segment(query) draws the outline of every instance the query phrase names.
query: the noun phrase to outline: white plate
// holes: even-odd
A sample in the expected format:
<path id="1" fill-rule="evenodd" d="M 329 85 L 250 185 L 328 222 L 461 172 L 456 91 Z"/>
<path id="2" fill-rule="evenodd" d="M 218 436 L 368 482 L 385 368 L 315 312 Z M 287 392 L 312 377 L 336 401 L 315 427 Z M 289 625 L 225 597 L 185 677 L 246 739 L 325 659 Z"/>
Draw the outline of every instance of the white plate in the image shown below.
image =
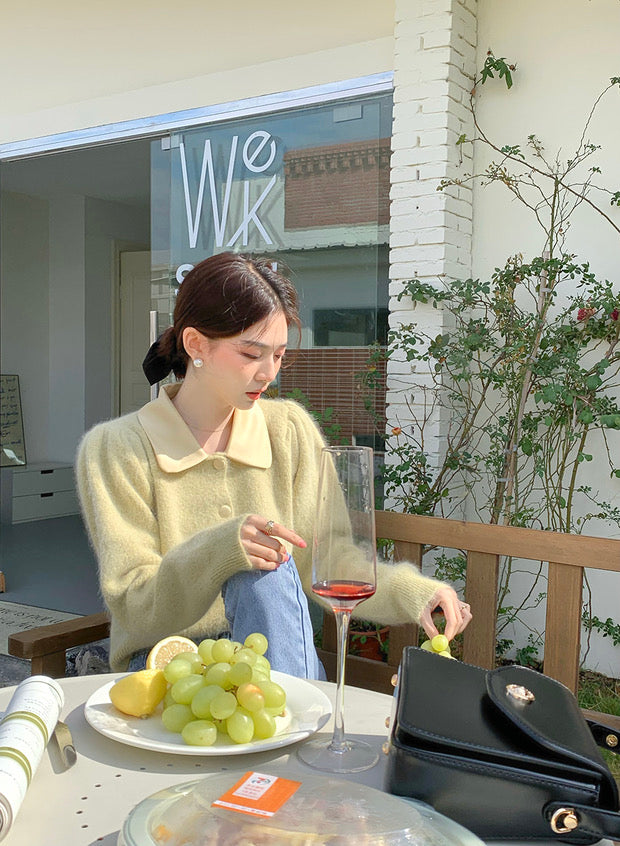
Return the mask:
<path id="1" fill-rule="evenodd" d="M 114 682 L 110 682 L 94 692 L 86 703 L 84 712 L 87 722 L 102 735 L 130 746 L 174 754 L 209 756 L 244 754 L 287 746 L 306 738 L 320 729 L 329 719 L 332 709 L 330 700 L 323 692 L 306 680 L 273 671 L 270 678 L 283 687 L 287 697 L 285 715 L 276 718 L 277 730 L 273 737 L 244 744 L 236 744 L 219 734 L 215 744 L 209 747 L 193 746 L 185 744 L 180 735 L 168 732 L 161 723 L 161 707 L 150 717 L 145 719 L 123 715 L 112 705 L 108 693 Z"/>

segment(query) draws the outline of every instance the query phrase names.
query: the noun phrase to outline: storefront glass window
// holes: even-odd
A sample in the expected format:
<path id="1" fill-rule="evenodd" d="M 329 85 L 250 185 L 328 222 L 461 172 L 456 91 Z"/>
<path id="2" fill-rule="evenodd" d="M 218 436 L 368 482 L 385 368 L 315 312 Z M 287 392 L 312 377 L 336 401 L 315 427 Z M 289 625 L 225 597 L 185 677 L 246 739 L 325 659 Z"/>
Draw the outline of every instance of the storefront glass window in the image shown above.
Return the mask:
<path id="1" fill-rule="evenodd" d="M 151 198 L 152 306 L 158 315 L 158 332 L 169 325 L 176 291 L 188 269 L 210 254 L 227 250 L 270 256 L 294 281 L 301 295 L 302 350 L 291 367 L 283 370 L 277 388 L 281 395 L 294 395 L 322 417 L 329 414 L 331 438 L 349 441 L 381 433 L 384 408 L 384 390 L 378 378 L 371 394 L 376 413 L 369 413 L 360 388 L 369 357 L 369 344 L 385 344 L 388 297 L 389 170 L 392 94 L 383 94 L 219 123 L 174 133 L 151 143 Z"/>
<path id="2" fill-rule="evenodd" d="M 11 388 L 12 407 L 0 409 L 15 431 L 16 388 L 19 384 L 19 434 L 2 435 L 9 449 L 24 446 L 17 463 L 7 453 L 0 469 L 0 568 L 6 575 L 7 599 L 84 615 L 101 609 L 96 564 L 80 518 L 73 473 L 76 448 L 84 432 L 99 421 L 137 410 L 150 399 L 141 364 L 149 345 L 149 308 L 157 319 L 152 329 L 160 332 L 169 325 L 175 292 L 186 267 L 217 251 L 234 250 L 269 256 L 291 275 L 300 293 L 303 325 L 302 349 L 273 390 L 303 402 L 317 415 L 329 440 L 371 444 L 380 452 L 384 410 L 384 376 L 380 364 L 368 364 L 370 344 L 385 342 L 387 315 L 389 161 L 391 126 L 391 94 L 377 94 L 214 123 L 153 137 L 80 146 L 0 162 L 0 350 L 3 384 Z M 360 375 L 373 386 L 369 413 Z"/>

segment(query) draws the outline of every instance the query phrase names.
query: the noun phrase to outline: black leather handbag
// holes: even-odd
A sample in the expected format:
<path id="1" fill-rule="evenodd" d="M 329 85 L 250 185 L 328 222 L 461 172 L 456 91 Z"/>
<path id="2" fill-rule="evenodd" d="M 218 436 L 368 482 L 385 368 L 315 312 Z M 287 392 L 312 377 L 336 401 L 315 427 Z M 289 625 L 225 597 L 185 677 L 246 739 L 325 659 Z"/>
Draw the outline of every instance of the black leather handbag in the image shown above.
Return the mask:
<path id="1" fill-rule="evenodd" d="M 619 799 L 617 786 L 596 744 L 612 749 L 618 745 L 618 735 L 603 726 L 586 722 L 572 693 L 564 685 L 533 670 L 519 666 L 507 666 L 489 671 L 409 646 L 403 652 L 392 715 L 385 788 L 388 792 L 421 800 L 485 839 L 556 841 L 589 845 L 603 838 L 620 839 Z"/>

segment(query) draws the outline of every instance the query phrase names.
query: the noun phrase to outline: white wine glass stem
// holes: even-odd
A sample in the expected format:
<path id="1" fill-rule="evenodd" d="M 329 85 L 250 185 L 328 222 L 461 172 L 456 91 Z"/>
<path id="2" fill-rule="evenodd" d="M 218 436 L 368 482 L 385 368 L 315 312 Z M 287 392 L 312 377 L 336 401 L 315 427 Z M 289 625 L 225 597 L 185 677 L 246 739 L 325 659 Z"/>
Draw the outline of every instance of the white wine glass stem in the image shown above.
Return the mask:
<path id="1" fill-rule="evenodd" d="M 345 739 L 344 716 L 344 692 L 345 666 L 349 625 L 351 615 L 351 611 L 345 610 L 335 612 L 337 636 L 337 683 L 335 703 L 334 728 L 333 735 L 330 747 L 333 751 L 342 751 L 346 750 Z"/>

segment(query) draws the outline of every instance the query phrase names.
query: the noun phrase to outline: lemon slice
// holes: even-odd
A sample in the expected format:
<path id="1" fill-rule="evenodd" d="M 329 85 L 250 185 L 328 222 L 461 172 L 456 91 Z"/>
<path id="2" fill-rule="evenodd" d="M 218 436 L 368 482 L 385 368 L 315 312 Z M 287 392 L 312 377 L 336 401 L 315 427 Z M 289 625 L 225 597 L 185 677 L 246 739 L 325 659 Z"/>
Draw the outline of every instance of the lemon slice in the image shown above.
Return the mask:
<path id="1" fill-rule="evenodd" d="M 191 640 L 179 635 L 173 635 L 160 640 L 151 650 L 148 655 L 146 661 L 146 669 L 163 669 L 175 655 L 186 652 L 198 652 L 198 646 Z"/>

